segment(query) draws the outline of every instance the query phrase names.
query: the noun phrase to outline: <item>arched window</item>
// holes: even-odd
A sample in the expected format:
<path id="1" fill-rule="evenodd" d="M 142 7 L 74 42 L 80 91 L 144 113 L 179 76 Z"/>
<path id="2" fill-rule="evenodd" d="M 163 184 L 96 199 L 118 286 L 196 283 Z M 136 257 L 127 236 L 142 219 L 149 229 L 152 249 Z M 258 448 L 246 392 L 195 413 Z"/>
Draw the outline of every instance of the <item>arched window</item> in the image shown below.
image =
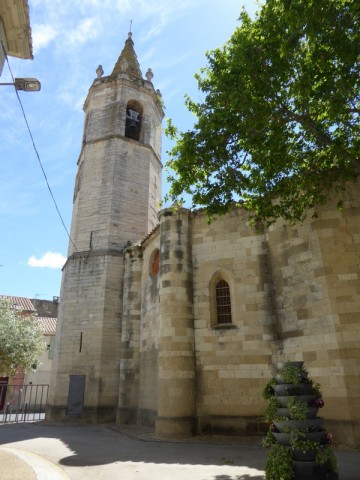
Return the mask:
<path id="1" fill-rule="evenodd" d="M 231 305 L 231 299 L 233 296 L 233 279 L 232 275 L 228 270 L 220 269 L 215 272 L 210 280 L 209 285 L 210 315 L 210 324 L 211 328 L 220 329 L 237 328 L 236 323 L 234 323 L 234 316 L 236 308 Z"/>
<path id="2" fill-rule="evenodd" d="M 217 282 L 215 289 L 216 303 L 216 308 L 217 324 L 232 323 L 231 306 L 230 291 L 228 283 L 222 279 Z"/>
<path id="3" fill-rule="evenodd" d="M 160 265 L 160 253 L 159 249 L 155 249 L 151 255 L 150 259 L 150 263 L 149 267 L 150 275 L 154 277 L 155 276 L 158 274 Z"/>
<path id="4" fill-rule="evenodd" d="M 138 141 L 140 140 L 140 136 L 142 124 L 142 108 L 140 104 L 133 100 L 128 102 L 126 109 L 126 114 L 125 137 L 131 138 Z"/>

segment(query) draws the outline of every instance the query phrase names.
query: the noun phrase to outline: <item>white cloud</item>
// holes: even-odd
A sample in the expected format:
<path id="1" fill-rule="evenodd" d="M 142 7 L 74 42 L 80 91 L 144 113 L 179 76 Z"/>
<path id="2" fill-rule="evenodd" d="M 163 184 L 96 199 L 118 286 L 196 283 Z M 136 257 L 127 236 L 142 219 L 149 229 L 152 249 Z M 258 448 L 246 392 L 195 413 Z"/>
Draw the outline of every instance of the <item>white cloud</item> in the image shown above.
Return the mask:
<path id="1" fill-rule="evenodd" d="M 154 19 L 142 41 L 147 41 L 147 39 L 159 35 L 166 25 L 179 20 L 179 16 L 183 13 L 193 4 L 193 0 L 178 0 L 174 3 L 166 0 L 48 0 L 31 0 L 35 8 L 41 6 L 43 24 L 32 21 L 32 32 L 34 48 L 38 49 L 45 46 L 58 36 L 63 35 L 61 43 L 68 41 L 72 44 L 78 43 L 83 44 L 88 40 L 100 36 L 104 28 L 111 27 L 125 15 L 129 16 L 126 22 L 130 27 L 130 20 L 134 18 L 134 28 L 138 28 L 144 19 Z M 79 20 L 74 23 L 75 19 Z"/>
<path id="2" fill-rule="evenodd" d="M 66 38 L 70 44 L 75 45 L 80 45 L 85 44 L 89 40 L 98 36 L 98 31 L 95 27 L 96 18 L 85 18 L 71 31 L 67 32 Z"/>
<path id="3" fill-rule="evenodd" d="M 59 253 L 47 252 L 42 257 L 38 259 L 35 256 L 31 256 L 28 260 L 27 264 L 32 267 L 48 268 L 53 269 L 58 269 L 62 268 L 66 260 L 66 257 Z"/>
<path id="4" fill-rule="evenodd" d="M 32 29 L 32 36 L 34 48 L 37 51 L 46 46 L 58 35 L 58 32 L 54 25 L 48 24 L 38 25 L 40 24 L 35 24 Z"/>
<path id="5" fill-rule="evenodd" d="M 158 0 L 153 3 L 150 3 L 146 0 L 138 0 L 141 6 L 141 10 L 145 18 L 152 19 L 152 23 L 146 34 L 142 36 L 141 41 L 146 43 L 148 41 L 161 34 L 164 29 L 170 24 L 174 22 L 178 22 L 181 17 L 185 12 L 188 7 L 192 4 L 192 0 L 179 0 L 176 2 L 170 2 L 167 0 Z"/>

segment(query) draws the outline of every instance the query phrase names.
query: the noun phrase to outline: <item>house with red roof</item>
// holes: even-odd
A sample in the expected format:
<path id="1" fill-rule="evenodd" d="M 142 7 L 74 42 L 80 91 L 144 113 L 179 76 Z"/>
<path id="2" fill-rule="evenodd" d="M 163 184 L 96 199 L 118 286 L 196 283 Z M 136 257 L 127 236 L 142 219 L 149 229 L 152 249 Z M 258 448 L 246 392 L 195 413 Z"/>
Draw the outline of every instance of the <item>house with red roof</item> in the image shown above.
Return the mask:
<path id="1" fill-rule="evenodd" d="M 58 304 L 58 297 L 54 297 L 53 301 L 35 299 L 31 299 L 23 297 L 0 295 L 0 298 L 6 298 L 10 303 L 13 308 L 17 310 L 20 315 L 30 315 L 35 317 L 42 327 L 44 331 L 44 339 L 47 345 L 47 350 L 43 353 L 39 359 L 39 369 L 35 372 L 29 372 L 25 373 L 19 370 L 14 378 L 10 379 L 4 377 L 0 377 L 0 382 L 15 385 L 20 385 L 24 384 L 33 385 L 49 385 L 52 363 L 52 358 L 56 328 Z"/>

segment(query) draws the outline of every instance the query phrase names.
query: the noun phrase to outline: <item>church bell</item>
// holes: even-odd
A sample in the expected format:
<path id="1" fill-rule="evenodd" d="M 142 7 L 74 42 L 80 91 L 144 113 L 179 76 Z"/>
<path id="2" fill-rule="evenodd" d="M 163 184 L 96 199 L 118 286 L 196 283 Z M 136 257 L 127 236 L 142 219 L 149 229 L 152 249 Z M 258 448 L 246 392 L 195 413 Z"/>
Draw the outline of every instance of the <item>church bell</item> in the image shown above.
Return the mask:
<path id="1" fill-rule="evenodd" d="M 126 121 L 126 131 L 125 133 L 126 137 L 132 138 L 137 140 L 139 139 L 140 131 L 140 122 L 141 118 L 139 113 L 136 111 L 128 108 L 127 110 Z"/>

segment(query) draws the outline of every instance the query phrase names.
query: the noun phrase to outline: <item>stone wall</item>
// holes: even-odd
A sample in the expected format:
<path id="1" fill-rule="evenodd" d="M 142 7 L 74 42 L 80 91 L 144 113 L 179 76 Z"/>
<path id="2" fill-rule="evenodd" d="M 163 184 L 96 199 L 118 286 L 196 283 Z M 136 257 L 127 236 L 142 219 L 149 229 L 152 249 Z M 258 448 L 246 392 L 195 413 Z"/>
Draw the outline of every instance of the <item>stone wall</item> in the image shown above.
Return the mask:
<path id="1" fill-rule="evenodd" d="M 121 349 L 120 360 L 119 403 L 117 413 L 117 422 L 121 424 L 136 423 L 137 419 L 139 392 L 139 381 L 140 359 L 139 345 L 140 341 L 141 317 L 141 275 L 142 259 L 141 248 L 135 246 L 126 250 L 124 265 L 124 274 L 123 305 L 121 319 Z"/>
<path id="2" fill-rule="evenodd" d="M 262 405 L 261 389 L 270 373 L 272 358 L 272 342 L 274 335 L 271 302 L 269 294 L 271 288 L 267 260 L 267 248 L 265 236 L 248 227 L 242 212 L 238 210 L 225 217 L 221 217 L 208 225 L 205 217 L 202 213 L 193 214 L 192 237 L 193 277 L 194 281 L 194 314 L 196 359 L 197 407 L 199 431 L 249 434 L 259 432 L 260 427 L 258 420 Z M 214 281 L 222 278 L 230 285 L 232 316 L 232 325 L 217 325 L 211 301 L 215 296 Z"/>
<path id="3" fill-rule="evenodd" d="M 334 201 L 321 208 L 317 219 L 308 218 L 302 225 L 286 227 L 279 222 L 267 231 L 260 232 L 249 226 L 244 212 L 237 210 L 208 224 L 202 212 L 164 210 L 160 214 L 160 238 L 158 232 L 143 244 L 141 291 L 140 371 L 139 398 L 139 419 L 144 423 L 157 415 L 157 431 L 167 436 L 183 434 L 173 421 L 177 417 L 190 418 L 183 411 L 181 416 L 174 407 L 184 395 L 192 395 L 188 365 L 183 359 L 195 357 L 196 427 L 197 432 L 213 432 L 249 434 L 262 432 L 260 417 L 265 405 L 262 399 L 262 391 L 277 362 L 303 360 L 313 379 L 321 384 L 326 404 L 321 413 L 325 418 L 327 430 L 333 432 L 338 445 L 359 446 L 360 389 L 359 384 L 359 344 L 360 284 L 359 280 L 360 216 L 358 184 L 353 184 L 346 191 L 343 211 L 339 212 Z M 221 277 L 230 285 L 232 312 L 232 325 L 217 325 L 214 310 L 214 286 Z M 152 254 L 158 247 L 161 252 L 160 274 L 150 275 Z M 184 285 L 192 289 L 191 301 Z M 189 336 L 193 328 L 193 348 Z M 180 326 L 182 321 L 187 325 L 185 330 Z"/>
<path id="4" fill-rule="evenodd" d="M 283 358 L 289 360 L 304 360 L 312 378 L 321 384 L 325 400 L 325 406 L 321 413 L 325 417 L 327 429 L 334 433 L 338 443 L 352 446 L 360 444 L 359 418 L 360 414 L 360 391 L 359 382 L 360 360 L 359 338 L 360 328 L 360 280 L 359 276 L 360 228 L 360 216 L 358 184 L 349 184 L 344 196 L 344 208 L 342 212 L 337 211 L 335 199 L 319 209 L 319 215 L 317 219 L 308 218 L 303 224 L 285 228 L 281 223 L 270 229 L 268 234 L 273 271 L 276 303 L 279 321 Z"/>
<path id="5" fill-rule="evenodd" d="M 119 379 L 120 338 L 122 299 L 119 294 L 122 285 L 119 281 L 123 276 L 123 259 L 121 255 L 89 254 L 79 255 L 68 260 L 64 268 L 62 284 L 59 315 L 55 343 L 52 378 L 50 385 L 48 414 L 47 418 L 52 421 L 64 421 L 95 422 L 115 421 L 116 409 L 118 401 Z M 68 414 L 69 375 L 85 375 L 84 408 L 78 418 Z"/>
<path id="6" fill-rule="evenodd" d="M 156 425 L 156 431 L 159 435 L 167 437 L 189 435 L 195 431 L 196 406 L 194 331 L 193 306 L 193 284 L 191 254 L 191 225 L 189 211 L 181 208 L 174 213 L 170 208 L 159 213 L 160 223 L 160 270 L 159 331 L 158 382 L 158 403 Z"/>
<path id="7" fill-rule="evenodd" d="M 78 161 L 78 170 L 74 192 L 74 202 L 71 232 L 71 237 L 78 251 L 100 248 L 121 249 L 128 241 L 136 242 L 153 229 L 157 223 L 157 210 L 161 195 L 161 123 L 163 112 L 158 108 L 154 92 L 125 79 L 116 80 L 105 77 L 100 80 L 96 80 L 90 90 L 84 106 L 86 116 L 82 149 Z M 125 121 L 127 104 L 134 96 L 143 108 L 143 123 L 141 142 L 125 137 Z M 69 255 L 74 252 L 74 244 L 69 244 Z"/>
<path id="8" fill-rule="evenodd" d="M 140 323 L 142 262 L 140 253 L 134 249 L 133 254 L 123 255 L 125 247 L 147 235 L 157 225 L 157 206 L 161 196 L 161 124 L 163 112 L 152 83 L 140 78 L 131 78 L 124 72 L 115 77 L 102 77 L 94 81 L 84 105 L 85 115 L 84 133 L 75 185 L 69 256 L 63 270 L 61 300 L 54 360 L 54 372 L 50 388 L 48 418 L 55 421 L 101 422 L 108 421 L 128 422 L 137 420 L 139 406 L 141 365 L 144 361 L 139 349 L 141 327 Z M 127 104 L 134 101 L 141 106 L 142 124 L 139 139 L 126 137 L 125 124 Z M 73 409 L 69 407 L 72 388 L 81 397 L 80 384 L 85 381 L 83 396 L 84 409 Z M 81 404 L 83 398 L 77 398 L 73 403 Z M 144 365 L 148 369 L 148 358 Z"/>
<path id="9" fill-rule="evenodd" d="M 36 299 L 31 299 L 31 303 L 33 304 L 38 316 L 41 317 L 48 317 L 57 318 L 58 314 L 59 298 L 57 297 L 53 297 L 53 300 L 46 300 L 40 299 L 34 298 Z"/>
<path id="10" fill-rule="evenodd" d="M 140 346 L 140 377 L 141 381 L 139 403 L 139 420 L 142 424 L 154 427 L 157 414 L 158 392 L 158 353 L 159 331 L 159 271 L 153 269 L 153 261 L 160 247 L 160 233 L 158 228 L 144 246 L 143 254 L 141 296 L 142 294 L 141 309 L 142 316 L 141 323 Z"/>

